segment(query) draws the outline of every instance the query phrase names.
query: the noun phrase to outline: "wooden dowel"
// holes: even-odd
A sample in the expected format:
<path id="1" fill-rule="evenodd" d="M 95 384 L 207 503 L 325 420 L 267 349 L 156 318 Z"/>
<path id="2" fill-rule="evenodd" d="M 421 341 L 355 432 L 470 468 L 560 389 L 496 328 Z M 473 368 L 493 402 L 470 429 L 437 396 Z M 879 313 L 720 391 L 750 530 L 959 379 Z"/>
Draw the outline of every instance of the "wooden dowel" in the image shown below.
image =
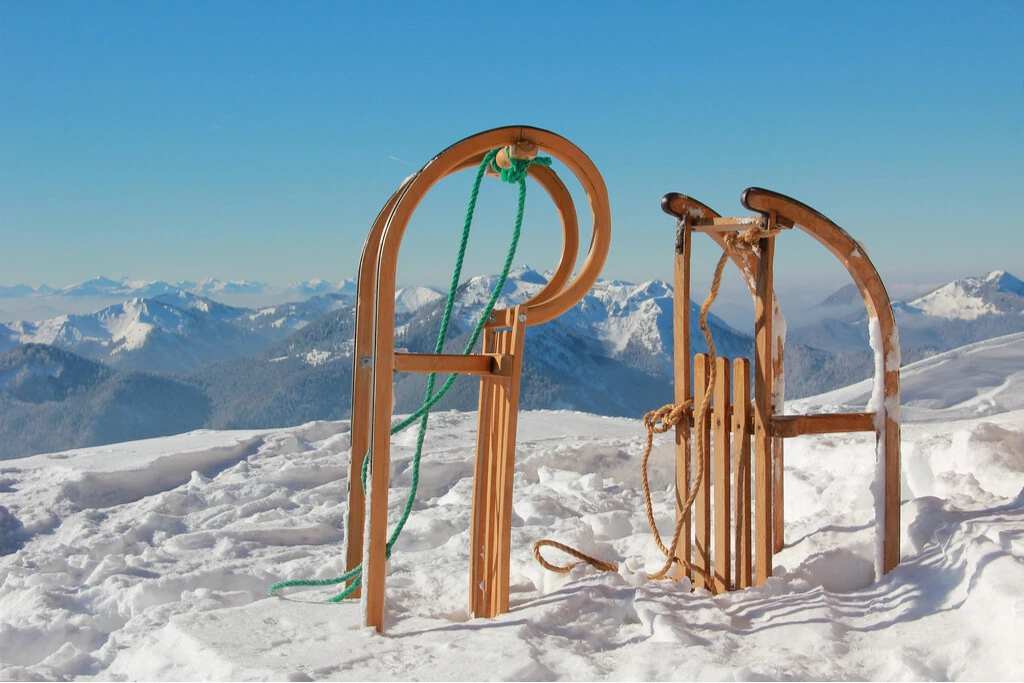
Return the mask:
<path id="1" fill-rule="evenodd" d="M 499 149 L 495 159 L 496 165 L 501 168 L 511 168 L 510 158 L 521 160 L 529 160 L 537 157 L 539 150 L 536 144 L 528 140 L 521 140 L 506 147 Z"/>

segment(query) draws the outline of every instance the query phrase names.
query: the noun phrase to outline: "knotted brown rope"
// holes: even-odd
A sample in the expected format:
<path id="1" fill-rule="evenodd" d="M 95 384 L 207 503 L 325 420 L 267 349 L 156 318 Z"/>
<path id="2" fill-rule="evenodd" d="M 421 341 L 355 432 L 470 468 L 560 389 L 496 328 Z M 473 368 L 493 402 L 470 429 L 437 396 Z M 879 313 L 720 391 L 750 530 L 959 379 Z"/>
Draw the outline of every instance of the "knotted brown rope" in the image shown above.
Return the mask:
<path id="1" fill-rule="evenodd" d="M 706 575 L 705 571 L 677 555 L 682 530 L 698 495 L 706 466 L 704 455 L 703 430 L 697 430 L 695 438 L 696 468 L 693 484 L 685 500 L 680 502 L 677 494 L 677 503 L 682 513 L 678 516 L 670 545 L 666 549 L 655 521 L 648 476 L 648 463 L 653 447 L 654 435 L 664 433 L 679 424 L 694 405 L 694 400 L 690 399 L 680 404 L 668 404 L 645 414 L 642 421 L 647 431 L 645 448 L 641 463 L 641 475 L 644 492 L 646 515 L 656 544 L 666 558 L 665 564 L 656 572 L 647 576 L 651 579 L 670 579 L 669 573 L 674 563 L 678 563 L 689 571 Z M 745 248 L 757 252 L 757 244 L 762 239 L 776 236 L 781 231 L 777 228 L 766 229 L 760 225 L 738 233 L 724 234 L 725 247 L 715 269 L 710 290 L 700 309 L 699 324 L 708 348 L 710 374 L 703 397 L 694 414 L 694 424 L 700 424 L 710 408 L 716 376 L 716 352 L 712 335 L 707 324 L 707 316 L 719 292 L 723 269 L 730 256 L 741 257 L 741 249 Z M 561 543 L 548 539 L 535 541 L 533 549 L 536 560 L 548 570 L 558 573 L 568 573 L 577 565 L 587 563 L 601 571 L 619 571 L 618 565 L 600 560 Z M 543 558 L 540 551 L 541 547 L 553 547 L 581 560 L 564 566 L 554 565 Z"/>

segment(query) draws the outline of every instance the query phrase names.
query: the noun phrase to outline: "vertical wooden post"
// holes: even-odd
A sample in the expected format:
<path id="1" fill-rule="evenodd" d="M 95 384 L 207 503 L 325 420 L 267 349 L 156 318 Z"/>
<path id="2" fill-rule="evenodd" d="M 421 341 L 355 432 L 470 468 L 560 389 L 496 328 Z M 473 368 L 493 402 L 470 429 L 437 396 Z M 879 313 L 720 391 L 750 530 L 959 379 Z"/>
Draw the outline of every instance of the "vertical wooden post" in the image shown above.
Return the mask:
<path id="1" fill-rule="evenodd" d="M 773 492 L 773 552 L 778 554 L 784 547 L 784 439 L 780 437 L 773 437 L 772 448 L 773 460 L 772 464 L 774 485 Z M 780 337 L 775 344 L 775 355 L 773 360 L 772 396 L 773 414 L 785 414 L 784 397 L 778 393 L 778 382 L 784 381 L 783 366 L 784 343 Z M 773 310 L 779 308 L 773 286 L 772 291 Z"/>
<path id="2" fill-rule="evenodd" d="M 674 400 L 677 405 L 683 404 L 691 399 L 690 346 L 690 250 L 692 230 L 691 219 L 687 214 L 677 229 L 674 266 L 673 330 L 674 346 Z M 681 508 L 691 488 L 690 475 L 691 446 L 690 441 L 691 419 L 684 418 L 675 428 L 675 459 L 676 519 L 684 517 L 678 549 L 680 558 L 688 563 L 692 558 L 691 535 L 691 519 L 687 510 Z M 673 571 L 677 580 L 690 574 L 680 564 L 676 564 Z"/>
<path id="3" fill-rule="evenodd" d="M 487 600 L 486 561 L 488 531 L 486 525 L 489 518 L 489 505 L 493 497 L 487 489 L 487 482 L 491 481 L 492 455 L 494 449 L 495 399 L 496 383 L 494 377 L 482 376 L 480 383 L 478 410 L 478 421 L 476 457 L 474 464 L 474 482 L 470 534 L 470 551 L 469 611 L 471 616 L 485 616 Z M 495 353 L 497 348 L 497 331 L 489 327 L 484 329 L 482 347 L 482 353 Z"/>
<path id="4" fill-rule="evenodd" d="M 728 358 L 718 357 L 716 361 L 716 374 L 714 392 L 714 517 L 715 536 L 713 565 L 714 567 L 713 590 L 716 594 L 731 590 L 731 545 L 730 444 L 731 419 L 730 392 L 730 363 Z"/>
<path id="5" fill-rule="evenodd" d="M 392 328 L 388 328 L 389 336 L 382 342 L 380 333 L 376 334 L 378 347 L 375 356 L 378 362 L 372 369 L 373 379 L 373 402 L 369 449 L 372 455 L 368 478 L 369 486 L 367 498 L 369 508 L 366 526 L 362 579 L 363 605 L 367 626 L 373 626 L 379 633 L 383 630 L 385 606 L 385 591 L 387 556 L 387 518 L 391 462 L 390 453 L 390 429 L 393 392 L 394 334 Z M 394 292 L 394 283 L 387 283 L 377 288 L 376 316 L 381 316 L 382 300 L 381 292 Z M 390 295 L 390 308 L 386 304 L 384 314 L 391 321 L 394 316 L 393 295 Z M 387 350 L 380 354 L 380 346 Z M 386 367 L 378 367 L 382 362 Z"/>
<path id="6" fill-rule="evenodd" d="M 771 421 L 773 408 L 772 403 L 773 353 L 772 314 L 774 237 L 759 239 L 756 279 L 755 306 L 754 392 L 755 398 L 754 422 L 755 460 L 755 585 L 763 585 L 771 574 L 774 545 L 772 538 L 774 523 L 772 515 L 773 475 Z M 776 213 L 772 211 L 768 218 L 767 230 L 775 229 Z"/>
<path id="7" fill-rule="evenodd" d="M 883 573 L 891 572 L 900 562 L 900 498 L 901 478 L 900 423 L 894 419 L 887 406 L 884 410 L 885 428 L 885 486 L 884 505 L 885 509 L 883 551 Z M 898 370 L 885 373 L 894 377 L 896 389 L 895 397 L 898 405 Z"/>
<path id="8" fill-rule="evenodd" d="M 346 571 L 352 570 L 362 562 L 365 518 L 365 494 L 361 479 L 363 464 L 368 452 L 370 438 L 371 388 L 372 374 L 370 360 L 372 356 L 372 290 L 362 287 L 357 291 L 356 328 L 354 346 L 351 427 L 351 452 L 349 476 L 348 509 L 346 532 Z M 349 597 L 355 599 L 360 597 L 361 592 L 358 587 Z"/>
<path id="9" fill-rule="evenodd" d="M 495 569 L 495 588 L 493 592 L 492 616 L 505 613 L 509 608 L 510 570 L 510 553 L 512 521 L 513 484 L 521 370 L 526 326 L 526 315 L 524 308 L 518 306 L 513 309 L 514 323 L 507 336 L 505 353 L 512 354 L 512 375 L 505 380 L 501 409 L 505 412 L 502 416 L 502 440 L 498 445 L 498 457 L 496 463 L 497 485 L 495 489 L 497 494 L 495 502 L 497 527 L 495 537 L 497 561 Z"/>
<path id="10" fill-rule="evenodd" d="M 749 427 L 751 420 L 750 393 L 750 363 L 748 359 L 742 358 L 734 360 L 733 419 L 734 447 L 736 455 L 735 484 L 736 577 L 735 584 L 736 588 L 746 588 L 752 585 L 751 514 L 751 454 L 750 439 L 751 435 Z"/>
<path id="11" fill-rule="evenodd" d="M 411 183 L 410 176 L 389 199 L 377 216 L 367 237 L 360 260 L 357 285 L 353 355 L 353 376 L 351 426 L 351 452 L 349 476 L 348 509 L 345 540 L 346 571 L 352 570 L 362 562 L 364 549 L 365 495 L 361 479 L 362 468 L 369 449 L 371 424 L 372 376 L 372 359 L 374 352 L 374 300 L 377 272 L 377 258 L 387 221 Z M 350 598 L 357 599 L 362 595 L 359 588 L 351 593 Z"/>
<path id="12" fill-rule="evenodd" d="M 694 520 L 695 540 L 693 565 L 695 569 L 694 585 L 701 588 L 711 588 L 711 500 L 710 491 L 711 485 L 710 410 L 698 418 L 696 406 L 694 412 L 694 431 L 700 434 L 701 447 L 694 457 L 702 459 L 704 465 L 702 470 L 695 470 L 695 477 L 699 476 L 699 489 L 694 506 Z M 701 400 L 708 388 L 710 368 L 707 355 L 702 353 L 694 356 L 694 392 L 697 402 Z"/>

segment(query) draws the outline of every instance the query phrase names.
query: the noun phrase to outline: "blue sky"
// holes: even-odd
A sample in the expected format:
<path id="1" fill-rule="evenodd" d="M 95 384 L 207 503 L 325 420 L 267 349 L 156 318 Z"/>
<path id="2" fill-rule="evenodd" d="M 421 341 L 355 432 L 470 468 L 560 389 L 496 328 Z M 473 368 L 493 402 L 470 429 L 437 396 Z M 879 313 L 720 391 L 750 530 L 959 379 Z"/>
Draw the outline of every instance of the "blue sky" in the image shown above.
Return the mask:
<path id="1" fill-rule="evenodd" d="M 634 281 L 670 277 L 673 224 L 658 208 L 664 192 L 685 191 L 726 214 L 744 213 L 737 200 L 744 187 L 756 185 L 787 193 L 824 212 L 865 243 L 883 277 L 896 288 L 1005 269 L 1024 277 L 1022 193 L 1024 146 L 1024 2 L 886 3 L 316 2 L 8 2 L 0 5 L 0 283 L 64 285 L 98 275 L 174 280 L 212 276 L 283 283 L 317 276 L 333 279 L 354 276 L 364 236 L 381 205 L 407 175 L 457 139 L 495 126 L 524 124 L 548 128 L 572 140 L 594 159 L 609 187 L 615 237 L 603 276 Z M 464 173 L 440 184 L 411 225 L 400 265 L 400 281 L 446 283 L 471 177 Z M 466 273 L 496 271 L 511 228 L 513 189 L 490 184 L 482 198 L 479 239 L 471 250 Z M 796 236 L 779 245 L 779 267 L 794 287 L 830 289 L 845 282 L 826 251 Z M 519 261 L 541 269 L 555 266 L 558 230 L 543 192 L 532 192 Z"/>

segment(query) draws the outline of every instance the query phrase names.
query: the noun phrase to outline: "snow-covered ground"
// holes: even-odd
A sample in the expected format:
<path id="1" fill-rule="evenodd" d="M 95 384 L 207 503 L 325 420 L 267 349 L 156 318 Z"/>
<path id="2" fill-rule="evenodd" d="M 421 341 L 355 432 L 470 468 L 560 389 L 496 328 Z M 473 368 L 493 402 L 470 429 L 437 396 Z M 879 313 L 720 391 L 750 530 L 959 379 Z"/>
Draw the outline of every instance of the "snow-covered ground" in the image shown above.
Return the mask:
<path id="1" fill-rule="evenodd" d="M 363 679 L 1020 679 L 1024 674 L 1020 638 L 1024 615 L 1024 381 L 1019 372 L 1023 335 L 904 369 L 906 417 L 928 421 L 904 423 L 903 563 L 876 584 L 872 571 L 874 447 L 871 434 L 789 439 L 786 452 L 786 548 L 776 557 L 774 577 L 763 587 L 719 595 L 643 578 L 662 564 L 645 520 L 638 464 L 644 437 L 639 421 L 554 411 L 526 412 L 520 417 L 512 544 L 512 610 L 493 621 L 467 619 L 468 539 L 476 415 L 453 412 L 433 416 L 417 506 L 389 564 L 386 633 L 361 628 L 359 603 L 323 604 L 331 589 L 294 590 L 277 599 L 265 596 L 269 584 L 284 578 L 325 578 L 342 574 L 349 438 L 348 423 L 312 423 L 291 429 L 242 432 L 206 432 L 7 461 L 0 470 L 0 605 L 0 679 L 236 679 L 269 680 Z M 580 566 L 567 576 L 548 574 L 532 558 L 532 542 L 549 536 L 639 571 L 605 575 Z M 673 505 L 671 441 L 657 440 L 651 478 L 657 519 L 669 534 Z M 414 433 L 394 437 L 392 511 L 396 520 L 409 486 Z M 851 388 L 845 395 L 800 402 L 802 411 L 858 399 Z M 978 409 L 998 385 L 998 399 Z M 979 357 L 990 372 L 976 375 Z"/>

